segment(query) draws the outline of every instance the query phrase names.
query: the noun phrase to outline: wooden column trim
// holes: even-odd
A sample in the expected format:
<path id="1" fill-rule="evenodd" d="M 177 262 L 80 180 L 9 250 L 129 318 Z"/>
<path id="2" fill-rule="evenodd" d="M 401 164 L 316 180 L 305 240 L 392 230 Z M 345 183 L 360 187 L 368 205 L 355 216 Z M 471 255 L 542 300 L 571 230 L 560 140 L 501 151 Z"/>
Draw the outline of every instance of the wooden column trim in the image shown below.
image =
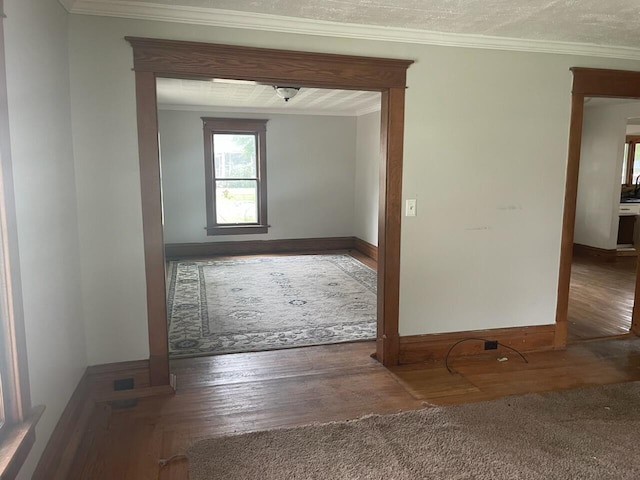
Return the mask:
<path id="1" fill-rule="evenodd" d="M 399 360 L 399 304 L 400 246 L 403 142 L 404 132 L 404 110 L 405 88 L 392 88 L 382 93 L 381 125 L 381 165 L 379 204 L 378 277 L 378 310 L 377 343 L 376 356 L 386 366 L 397 365 Z"/>
<path id="2" fill-rule="evenodd" d="M 558 290 L 558 297 L 556 313 L 556 326 L 554 344 L 555 348 L 562 348 L 566 345 L 567 337 L 567 322 L 571 267 L 573 256 L 573 250 L 578 180 L 581 145 L 584 102 L 584 96 L 575 93 L 572 97 L 571 110 L 571 121 L 569 137 L 568 158 L 566 174 L 566 184 L 564 202 L 563 222 Z"/>
<path id="3" fill-rule="evenodd" d="M 599 97 L 640 98 L 640 84 L 638 80 L 640 72 L 634 71 L 599 69 L 591 68 L 573 67 L 571 70 L 573 74 L 573 84 L 572 93 L 575 95 Z"/>
<path id="4" fill-rule="evenodd" d="M 220 44 L 214 44 L 134 37 L 124 37 L 134 48 L 134 60 L 135 70 L 153 72 L 160 76 L 204 77 L 257 81 L 272 84 L 284 82 L 288 85 L 332 88 L 347 87 L 351 89 L 380 90 L 391 87 L 405 88 L 406 70 L 414 61 L 407 60 L 343 55 L 287 50 L 279 50 Z"/>
<path id="5" fill-rule="evenodd" d="M 637 300 L 640 299 L 640 257 L 638 257 L 636 268 L 636 282 L 634 296 L 634 303 L 632 311 L 632 321 L 630 331 L 636 335 L 640 336 L 640 302 Z"/>
<path id="6" fill-rule="evenodd" d="M 162 215 L 161 185 L 159 155 L 156 95 L 156 80 L 154 72 L 135 72 L 138 122 L 139 155 L 145 253 L 145 265 L 147 285 L 147 299 L 150 364 L 150 382 L 152 386 L 169 384 L 168 341 L 166 300 L 165 269 Z"/>

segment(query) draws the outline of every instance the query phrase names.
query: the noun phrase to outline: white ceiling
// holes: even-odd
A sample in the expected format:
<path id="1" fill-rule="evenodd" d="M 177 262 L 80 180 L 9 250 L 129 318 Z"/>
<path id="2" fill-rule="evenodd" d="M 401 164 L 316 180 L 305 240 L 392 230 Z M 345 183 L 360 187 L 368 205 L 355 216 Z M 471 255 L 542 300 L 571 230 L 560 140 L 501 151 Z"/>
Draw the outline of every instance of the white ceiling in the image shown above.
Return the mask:
<path id="1" fill-rule="evenodd" d="M 59 0 L 73 13 L 129 17 L 267 30 L 425 43 L 534 51 L 545 51 L 626 58 L 640 58 L 640 2 L 635 0 L 364 0 L 90 0 Z"/>
<path id="2" fill-rule="evenodd" d="M 584 102 L 585 108 L 595 108 L 613 106 L 617 105 L 621 105 L 640 104 L 640 99 L 624 98 L 613 98 L 591 97 L 586 97 Z M 634 125 L 632 126 L 640 125 L 640 118 L 627 118 L 627 125 Z"/>
<path id="3" fill-rule="evenodd" d="M 637 104 L 640 100 L 631 98 L 614 98 L 592 97 L 585 97 L 585 107 L 588 108 L 610 106 L 616 105 L 631 104 Z"/>
<path id="4" fill-rule="evenodd" d="M 302 88 L 296 96 L 287 102 L 277 96 L 272 86 L 222 80 L 210 81 L 157 78 L 157 98 L 159 107 L 165 109 L 185 107 L 230 112 L 257 112 L 327 115 L 339 115 L 354 116 L 372 112 L 380 109 L 380 92 Z"/>

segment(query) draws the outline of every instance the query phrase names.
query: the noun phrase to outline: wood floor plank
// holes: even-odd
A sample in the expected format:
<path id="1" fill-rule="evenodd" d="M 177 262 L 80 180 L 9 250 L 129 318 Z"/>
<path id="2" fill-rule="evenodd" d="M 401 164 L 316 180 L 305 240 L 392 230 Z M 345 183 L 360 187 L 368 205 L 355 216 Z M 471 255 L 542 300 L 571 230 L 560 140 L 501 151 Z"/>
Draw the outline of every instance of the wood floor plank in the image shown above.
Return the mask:
<path id="1" fill-rule="evenodd" d="M 631 325 L 631 315 L 634 302 L 637 258 L 619 257 L 615 262 L 607 262 L 593 257 L 583 256 L 575 256 L 572 263 L 568 316 L 568 341 L 573 342 L 588 339 L 620 335 L 629 332 Z"/>
<path id="2" fill-rule="evenodd" d="M 516 355 L 509 355 L 508 362 L 498 362 L 497 357 L 503 354 L 456 358 L 452 363 L 455 374 L 449 373 L 441 361 L 386 369 L 369 357 L 375 348 L 374 342 L 366 342 L 178 360 L 172 362 L 172 371 L 179 377 L 176 395 L 138 399 L 137 406 L 127 409 L 113 409 L 107 405 L 97 405 L 83 440 L 83 445 L 75 459 L 70 479 L 95 480 L 147 479 L 182 480 L 187 479 L 188 465 L 184 460 L 177 460 L 162 468 L 157 464 L 160 459 L 184 453 L 193 442 L 215 436 L 306 424 L 356 418 L 369 413 L 390 413 L 424 407 L 425 402 L 442 405 L 485 400 L 509 395 L 626 381 L 640 380 L 640 339 L 634 337 L 629 339 L 589 342 L 572 345 L 565 351 L 544 352 L 527 355 L 529 363 L 525 363 Z"/>

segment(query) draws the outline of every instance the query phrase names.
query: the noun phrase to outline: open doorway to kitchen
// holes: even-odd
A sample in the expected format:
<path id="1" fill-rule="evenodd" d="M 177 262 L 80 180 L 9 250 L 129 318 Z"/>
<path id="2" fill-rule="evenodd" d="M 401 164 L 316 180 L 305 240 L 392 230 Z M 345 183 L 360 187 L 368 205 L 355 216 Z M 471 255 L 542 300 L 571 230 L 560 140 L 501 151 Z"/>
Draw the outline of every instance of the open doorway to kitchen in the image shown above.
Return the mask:
<path id="1" fill-rule="evenodd" d="M 575 228 L 568 316 L 568 341 L 572 342 L 629 334 L 635 292 L 638 234 L 636 219 L 640 211 L 640 185 L 635 179 L 640 180 L 640 154 L 635 160 L 635 145 L 632 141 L 638 126 L 633 123 L 640 114 L 640 101 L 631 99 L 586 97 L 584 107 Z"/>
<path id="2" fill-rule="evenodd" d="M 605 337 L 614 338 L 637 333 L 640 315 L 636 303 L 638 284 L 635 219 L 634 211 L 639 205 L 640 192 L 629 178 L 629 169 L 633 169 L 635 160 L 626 144 L 628 132 L 633 129 L 634 119 L 640 117 L 640 72 L 572 68 L 574 77 L 561 254 L 555 341 L 556 347 L 563 347 L 569 342 L 581 341 Z"/>

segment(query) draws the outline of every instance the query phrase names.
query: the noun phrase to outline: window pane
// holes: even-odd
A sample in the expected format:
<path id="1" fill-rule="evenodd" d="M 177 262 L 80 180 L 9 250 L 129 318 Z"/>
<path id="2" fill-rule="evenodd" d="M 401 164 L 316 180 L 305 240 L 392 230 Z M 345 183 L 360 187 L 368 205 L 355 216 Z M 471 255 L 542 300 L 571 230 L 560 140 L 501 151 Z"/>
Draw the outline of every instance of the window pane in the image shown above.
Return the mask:
<path id="1" fill-rule="evenodd" d="M 235 224 L 252 223 L 254 224 L 258 222 L 258 206 L 257 181 L 253 180 L 245 180 L 243 181 L 216 181 L 216 222 L 219 224 Z"/>
<path id="2" fill-rule="evenodd" d="M 623 164 L 621 178 L 622 178 L 621 183 L 626 185 L 627 181 L 626 176 L 627 173 L 628 157 L 629 144 L 625 142 L 624 151 Z"/>
<path id="3" fill-rule="evenodd" d="M 256 145 L 256 136 L 253 134 L 213 134 L 213 141 L 215 173 L 216 178 L 257 178 Z"/>
<path id="4" fill-rule="evenodd" d="M 633 163 L 633 183 L 637 182 L 636 181 L 636 177 L 640 174 L 640 146 L 639 144 L 635 144 L 635 149 Z"/>

